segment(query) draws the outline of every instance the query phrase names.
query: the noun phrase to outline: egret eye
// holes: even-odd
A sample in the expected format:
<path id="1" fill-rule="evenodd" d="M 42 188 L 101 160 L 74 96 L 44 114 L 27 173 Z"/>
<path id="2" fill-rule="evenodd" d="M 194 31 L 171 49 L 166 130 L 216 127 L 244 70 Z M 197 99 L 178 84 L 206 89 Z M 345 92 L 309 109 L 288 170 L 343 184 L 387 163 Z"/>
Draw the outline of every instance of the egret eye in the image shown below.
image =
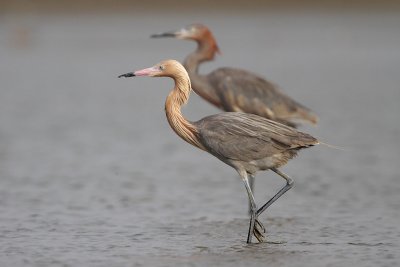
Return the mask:
<path id="1" fill-rule="evenodd" d="M 160 65 L 159 68 L 159 70 L 164 70 L 166 68 L 162 65 Z"/>

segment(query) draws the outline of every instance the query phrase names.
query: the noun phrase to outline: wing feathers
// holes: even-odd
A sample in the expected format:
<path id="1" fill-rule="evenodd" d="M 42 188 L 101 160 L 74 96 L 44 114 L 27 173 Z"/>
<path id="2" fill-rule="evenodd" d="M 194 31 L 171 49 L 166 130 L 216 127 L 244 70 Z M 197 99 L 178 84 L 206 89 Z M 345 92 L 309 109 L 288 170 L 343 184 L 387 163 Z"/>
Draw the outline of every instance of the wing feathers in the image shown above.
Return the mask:
<path id="1" fill-rule="evenodd" d="M 303 148 L 317 144 L 318 140 L 308 134 L 300 132 L 295 129 L 267 119 L 251 114 L 236 112 L 227 112 L 207 117 L 195 123 L 199 131 L 199 135 L 202 142 L 211 152 L 225 158 L 247 161 L 259 159 L 281 153 L 287 150 Z"/>

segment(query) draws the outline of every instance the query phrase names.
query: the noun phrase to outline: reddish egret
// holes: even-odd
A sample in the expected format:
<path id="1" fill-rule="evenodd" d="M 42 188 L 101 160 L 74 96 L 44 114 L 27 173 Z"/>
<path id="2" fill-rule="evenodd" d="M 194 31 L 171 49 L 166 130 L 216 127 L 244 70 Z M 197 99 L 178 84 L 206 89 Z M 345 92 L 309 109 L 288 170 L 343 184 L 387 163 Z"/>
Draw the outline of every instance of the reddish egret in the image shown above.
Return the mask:
<path id="1" fill-rule="evenodd" d="M 167 119 L 172 129 L 184 140 L 194 146 L 208 152 L 235 169 L 243 180 L 251 206 L 250 223 L 248 232 L 247 243 L 251 243 L 253 233 L 259 242 L 263 242 L 265 229 L 257 217 L 282 195 L 293 186 L 293 180 L 278 169 L 296 155 L 298 150 L 318 144 L 318 140 L 308 134 L 300 132 L 293 128 L 265 118 L 252 114 L 237 112 L 227 112 L 209 116 L 195 122 L 191 122 L 185 119 L 181 112 L 181 106 L 187 103 L 191 89 L 191 84 L 188 74 L 183 66 L 175 60 L 166 60 L 149 68 L 124 74 L 118 77 L 146 76 L 155 77 L 169 77 L 175 80 L 175 86 L 166 99 L 165 108 Z M 258 209 L 247 177 L 255 175 L 257 171 L 270 169 L 286 180 L 286 185 L 268 201 Z"/>
<path id="2" fill-rule="evenodd" d="M 254 114 L 286 124 L 294 127 L 300 121 L 316 124 L 318 119 L 316 115 L 311 112 L 311 110 L 300 104 L 279 90 L 277 86 L 262 78 L 254 74 L 247 71 L 233 68 L 220 68 L 206 75 L 199 75 L 198 70 L 200 63 L 212 60 L 219 51 L 215 38 L 209 29 L 205 26 L 201 24 L 194 24 L 177 31 L 173 31 L 152 35 L 152 37 L 171 37 L 196 41 L 198 46 L 196 50 L 187 56 L 183 64 L 188 72 L 193 86 L 193 90 L 203 98 L 218 107 L 226 111 L 239 111 Z"/>

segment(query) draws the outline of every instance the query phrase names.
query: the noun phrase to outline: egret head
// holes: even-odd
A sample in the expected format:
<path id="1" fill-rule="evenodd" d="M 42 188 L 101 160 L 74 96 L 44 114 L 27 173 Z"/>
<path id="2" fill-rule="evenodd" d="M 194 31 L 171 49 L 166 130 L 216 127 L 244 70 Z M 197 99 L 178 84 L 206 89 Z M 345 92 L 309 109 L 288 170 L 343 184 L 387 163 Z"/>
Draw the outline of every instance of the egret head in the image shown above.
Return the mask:
<path id="1" fill-rule="evenodd" d="M 200 44 L 206 44 L 216 52 L 220 53 L 218 46 L 214 37 L 209 28 L 202 24 L 191 24 L 177 31 L 170 31 L 162 33 L 156 34 L 151 35 L 152 38 L 156 38 L 171 37 L 179 39 L 189 40 L 193 40 Z"/>
<path id="2" fill-rule="evenodd" d="M 142 76 L 157 77 L 174 77 L 178 75 L 187 75 L 187 73 L 185 69 L 178 61 L 174 60 L 165 60 L 158 63 L 151 67 L 136 71 L 123 74 L 118 76 L 119 78 L 124 77 Z"/>

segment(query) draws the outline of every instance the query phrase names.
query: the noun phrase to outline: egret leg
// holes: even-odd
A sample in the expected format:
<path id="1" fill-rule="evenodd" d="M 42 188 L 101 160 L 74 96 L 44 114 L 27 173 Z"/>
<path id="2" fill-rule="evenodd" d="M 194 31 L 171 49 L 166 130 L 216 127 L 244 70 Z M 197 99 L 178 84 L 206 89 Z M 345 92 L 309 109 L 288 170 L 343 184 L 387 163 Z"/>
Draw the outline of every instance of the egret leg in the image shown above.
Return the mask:
<path id="1" fill-rule="evenodd" d="M 287 181 L 286 185 L 274 196 L 268 201 L 259 209 L 258 209 L 256 213 L 256 217 L 257 217 L 263 212 L 273 203 L 287 191 L 291 188 L 293 187 L 294 181 L 294 180 L 279 170 L 275 168 L 272 168 L 270 169 L 283 178 Z"/>
<path id="2" fill-rule="evenodd" d="M 251 189 L 249 182 L 248 176 L 246 171 L 244 171 L 240 173 L 240 175 L 244 183 L 248 196 L 251 208 L 250 215 L 250 223 L 248 232 L 247 243 L 251 243 L 256 217 L 257 207 L 255 201 L 254 196 Z"/>
<path id="3" fill-rule="evenodd" d="M 251 174 L 250 173 L 248 177 L 250 188 L 254 196 L 254 190 L 255 176 Z M 249 200 L 248 214 L 250 215 L 251 213 L 251 203 Z"/>
<path id="4" fill-rule="evenodd" d="M 254 196 L 254 192 L 255 176 L 253 174 L 249 174 L 248 178 L 249 180 L 250 189 L 252 190 Z"/>
<path id="5" fill-rule="evenodd" d="M 266 231 L 265 228 L 261 222 L 259 221 L 257 216 L 256 215 L 255 222 L 253 232 L 254 235 L 261 244 L 264 241 L 265 237 L 265 235 L 264 235 Z M 255 180 L 255 176 L 252 174 L 248 174 L 249 185 L 254 197 L 254 190 Z M 249 201 L 248 213 L 251 217 L 251 213 L 252 207 L 251 202 Z"/>

